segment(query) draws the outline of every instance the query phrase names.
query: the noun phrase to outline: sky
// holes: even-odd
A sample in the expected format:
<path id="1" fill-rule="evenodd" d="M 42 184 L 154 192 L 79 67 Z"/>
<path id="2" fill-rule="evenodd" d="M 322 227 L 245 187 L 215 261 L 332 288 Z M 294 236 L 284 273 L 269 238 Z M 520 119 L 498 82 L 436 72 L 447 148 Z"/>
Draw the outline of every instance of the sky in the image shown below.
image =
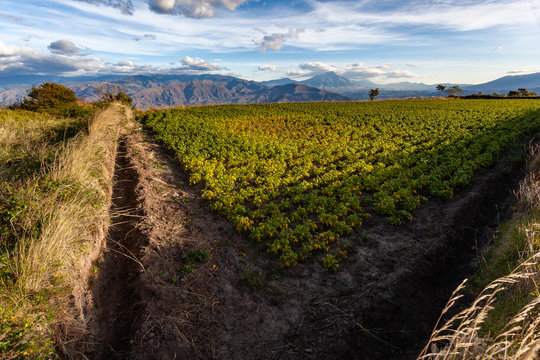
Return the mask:
<path id="1" fill-rule="evenodd" d="M 354 80 L 368 80 L 382 84 L 406 81 L 430 84 L 443 83 L 477 84 L 504 76 L 540 72 L 540 0 L 290 0 L 24 0 L 0 0 L 0 79 L 20 75 L 51 75 L 60 76 L 201 73 L 215 73 L 259 81 L 288 77 L 301 80 L 330 70 Z"/>

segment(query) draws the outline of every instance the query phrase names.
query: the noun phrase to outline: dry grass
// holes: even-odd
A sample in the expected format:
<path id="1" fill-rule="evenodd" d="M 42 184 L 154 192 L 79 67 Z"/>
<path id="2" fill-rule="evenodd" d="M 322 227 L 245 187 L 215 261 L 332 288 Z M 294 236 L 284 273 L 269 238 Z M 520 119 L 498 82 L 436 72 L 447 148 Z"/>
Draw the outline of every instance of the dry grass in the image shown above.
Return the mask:
<path id="1" fill-rule="evenodd" d="M 17 240 L 13 247 L 7 246 L 0 262 L 0 314 L 3 320 L 7 318 L 13 323 L 7 328 L 0 328 L 0 342 L 11 339 L 11 346 L 0 350 L 0 358 L 17 358 L 24 354 L 29 355 L 54 350 L 51 341 L 43 343 L 39 340 L 50 336 L 67 357 L 78 358 L 76 351 L 66 336 L 66 332 L 83 334 L 82 313 L 86 299 L 85 292 L 86 278 L 92 263 L 98 257 L 109 222 L 108 214 L 117 141 L 120 132 L 126 125 L 125 109 L 117 104 L 99 112 L 88 125 L 88 132 L 84 131 L 67 141 L 61 141 L 53 147 L 50 141 L 50 129 L 59 124 L 30 121 L 26 123 L 14 121 L 1 128 L 0 141 L 3 151 L 0 155 L 0 173 L 8 171 L 12 163 L 13 154 L 34 158 L 46 157 L 53 152 L 51 161 L 41 164 L 39 172 L 9 185 L 17 188 L 17 201 L 21 202 L 24 214 L 17 214 L 21 219 L 15 232 Z M 10 335 L 8 329 L 21 325 L 25 327 L 25 335 L 19 339 Z M 30 139 L 21 143 L 20 139 Z"/>
<path id="2" fill-rule="evenodd" d="M 531 146 L 530 173 L 521 184 L 516 196 L 518 201 L 517 211 L 504 233 L 499 236 L 499 253 L 506 253 L 511 249 L 519 260 L 513 271 L 492 281 L 479 294 L 470 306 L 452 317 L 441 326 L 437 325 L 428 343 L 417 359 L 540 359 L 540 295 L 539 291 L 540 279 L 540 148 Z M 456 289 L 441 315 L 441 319 L 450 311 L 461 297 L 462 290 L 465 286 L 465 281 Z"/>

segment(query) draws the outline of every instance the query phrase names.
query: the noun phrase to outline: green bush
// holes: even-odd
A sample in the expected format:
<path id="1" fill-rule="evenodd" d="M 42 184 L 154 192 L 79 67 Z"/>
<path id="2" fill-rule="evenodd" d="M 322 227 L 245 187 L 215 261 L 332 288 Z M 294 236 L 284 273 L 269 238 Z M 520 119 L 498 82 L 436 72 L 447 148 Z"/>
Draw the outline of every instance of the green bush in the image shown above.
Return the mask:
<path id="1" fill-rule="evenodd" d="M 26 99 L 23 100 L 21 107 L 25 109 L 34 111 L 55 109 L 73 106 L 73 105 L 77 105 L 77 98 L 73 90 L 62 85 L 49 82 L 45 82 L 37 86 L 33 86 L 29 92 Z"/>
<path id="2" fill-rule="evenodd" d="M 99 102 L 105 104 L 117 101 L 132 107 L 133 100 L 126 92 L 125 90 L 116 85 L 112 86 L 106 86 L 104 85 L 98 89 L 100 94 L 101 98 Z"/>

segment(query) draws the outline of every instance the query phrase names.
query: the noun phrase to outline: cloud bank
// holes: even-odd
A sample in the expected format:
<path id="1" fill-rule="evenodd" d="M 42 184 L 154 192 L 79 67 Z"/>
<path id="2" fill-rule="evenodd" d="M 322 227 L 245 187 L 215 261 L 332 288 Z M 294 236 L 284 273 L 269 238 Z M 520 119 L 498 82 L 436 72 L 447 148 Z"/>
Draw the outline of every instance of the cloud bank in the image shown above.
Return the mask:
<path id="1" fill-rule="evenodd" d="M 294 69 L 287 72 L 287 76 L 296 76 L 309 77 L 327 72 L 334 72 L 339 75 L 346 77 L 352 80 L 357 80 L 376 79 L 380 80 L 401 79 L 417 78 L 419 76 L 407 70 L 393 70 L 390 66 L 385 64 L 377 66 L 368 66 L 360 62 L 341 65 L 329 64 L 321 62 L 306 62 L 298 65 L 299 69 Z"/>
<path id="2" fill-rule="evenodd" d="M 53 54 L 47 54 L 28 47 L 8 45 L 0 42 L 0 78 L 27 75 L 72 76 L 85 75 L 114 74 L 161 74 L 184 73 L 207 73 L 224 71 L 226 68 L 199 58 L 186 56 L 181 61 L 182 66 L 176 67 L 154 66 L 146 64 L 138 65 L 129 60 L 120 61 L 115 63 L 107 62 L 103 59 L 92 57 L 87 54 L 79 54 L 78 49 L 74 44 L 66 40 L 59 40 L 48 46 Z"/>
<path id="3" fill-rule="evenodd" d="M 99 59 L 79 55 L 71 53 L 66 56 L 63 52 L 73 52 L 72 43 L 59 41 L 51 43 L 52 49 L 58 53 L 46 54 L 28 47 L 24 47 L 8 45 L 0 42 L 0 77 L 5 76 L 30 75 L 61 75 L 84 72 L 90 72 L 94 73 L 103 69 L 103 65 Z"/>

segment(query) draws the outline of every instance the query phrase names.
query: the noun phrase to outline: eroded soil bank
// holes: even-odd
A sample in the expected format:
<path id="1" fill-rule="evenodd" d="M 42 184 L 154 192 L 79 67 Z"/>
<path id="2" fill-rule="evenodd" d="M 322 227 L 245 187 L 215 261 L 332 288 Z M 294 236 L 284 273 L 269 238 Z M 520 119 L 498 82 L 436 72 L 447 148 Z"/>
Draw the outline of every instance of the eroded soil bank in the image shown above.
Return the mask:
<path id="1" fill-rule="evenodd" d="M 207 203 L 198 196 L 198 188 L 189 185 L 188 178 L 169 153 L 153 140 L 150 134 L 140 130 L 125 139 L 126 162 L 121 168 L 130 169 L 126 204 L 121 203 L 114 206 L 133 209 L 113 229 L 111 250 L 124 234 L 133 239 L 124 244 L 140 263 L 113 251 L 107 252 L 97 280 L 94 325 L 96 341 L 102 341 L 90 358 L 179 359 L 414 359 L 421 349 L 449 295 L 458 283 L 471 272 L 479 247 L 491 237 L 491 233 L 513 197 L 511 190 L 520 178 L 521 165 L 503 165 L 477 177 L 471 186 L 458 192 L 452 201 L 431 200 L 415 213 L 415 219 L 405 226 L 394 227 L 376 216 L 348 238 L 353 250 L 336 274 L 324 269 L 317 258 L 287 270 L 279 269 L 274 258 L 266 254 L 263 247 L 240 234 L 220 215 L 210 211 Z M 187 255 L 194 250 L 207 252 L 210 258 L 186 271 Z M 129 315 L 122 315 L 129 308 Z"/>

